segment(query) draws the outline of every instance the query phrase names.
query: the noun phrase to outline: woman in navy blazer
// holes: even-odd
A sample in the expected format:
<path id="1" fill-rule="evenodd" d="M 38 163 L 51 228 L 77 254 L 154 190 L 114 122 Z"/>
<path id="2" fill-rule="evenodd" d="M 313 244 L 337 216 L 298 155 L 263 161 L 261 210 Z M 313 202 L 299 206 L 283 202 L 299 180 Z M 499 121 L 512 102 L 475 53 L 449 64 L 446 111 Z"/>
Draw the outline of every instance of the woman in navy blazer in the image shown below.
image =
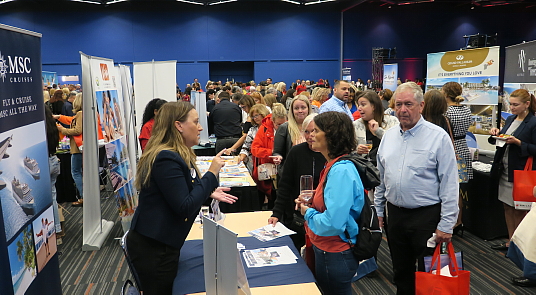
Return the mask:
<path id="1" fill-rule="evenodd" d="M 507 137 L 503 147 L 498 147 L 493 162 L 491 174 L 494 179 L 499 181 L 499 200 L 503 202 L 507 227 L 510 240 L 518 225 L 519 225 L 526 214 L 525 210 L 515 210 L 512 193 L 512 189 L 514 178 L 513 170 L 524 170 L 527 159 L 531 156 L 536 156 L 536 118 L 534 114 L 536 111 L 536 101 L 534 95 L 530 94 L 524 89 L 518 89 L 511 93 L 509 98 L 511 111 L 513 115 L 508 117 L 504 127 L 500 130 L 496 128 L 492 128 L 489 133 L 493 136 L 497 136 L 501 134 L 507 134 L 512 136 Z M 506 250 L 510 242 L 499 244 L 491 247 L 497 250 Z M 491 137 L 487 140 L 492 144 L 496 144 L 496 139 Z M 532 169 L 536 169 L 534 163 Z"/>
<path id="2" fill-rule="evenodd" d="M 151 136 L 139 162 L 135 183 L 139 193 L 139 203 L 133 218 L 127 240 L 128 251 L 140 280 L 141 288 L 146 295 L 157 294 L 171 294 L 174 280 L 177 272 L 180 250 L 204 201 L 209 197 L 232 204 L 237 198 L 226 193 L 230 188 L 218 187 L 219 183 L 217 177 L 220 169 L 225 164 L 221 157 L 222 151 L 214 158 L 208 171 L 201 177 L 195 162 L 196 157 L 191 147 L 199 142 L 199 134 L 202 129 L 197 112 L 189 102 L 168 102 L 161 107 L 156 117 Z"/>

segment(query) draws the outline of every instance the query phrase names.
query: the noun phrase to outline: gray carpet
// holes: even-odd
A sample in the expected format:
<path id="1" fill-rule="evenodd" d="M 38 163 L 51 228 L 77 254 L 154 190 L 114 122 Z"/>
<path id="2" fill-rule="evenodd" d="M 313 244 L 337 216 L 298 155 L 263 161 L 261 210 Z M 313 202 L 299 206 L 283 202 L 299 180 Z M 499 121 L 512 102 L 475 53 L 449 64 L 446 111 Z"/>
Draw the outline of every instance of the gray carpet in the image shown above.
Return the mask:
<path id="1" fill-rule="evenodd" d="M 114 227 L 102 247 L 100 251 L 88 252 L 81 251 L 82 241 L 82 208 L 73 208 L 67 203 L 63 204 L 71 214 L 65 213 L 66 220 L 65 229 L 66 235 L 58 250 L 63 253 L 59 256 L 62 288 L 64 294 L 74 295 L 107 294 L 119 294 L 124 281 L 130 278 L 128 267 L 124 259 L 119 243 L 115 238 L 121 237 L 122 231 L 114 198 L 102 199 L 102 217 L 115 222 Z M 536 294 L 536 288 L 528 288 L 516 287 L 510 283 L 510 277 L 522 275 L 521 271 L 506 257 L 504 252 L 491 250 L 489 246 L 500 241 L 485 241 L 465 231 L 464 237 L 455 236 L 453 240 L 456 251 L 464 251 L 465 269 L 471 271 L 471 294 Z M 393 272 L 386 240 L 384 240 L 379 250 L 378 257 L 378 276 L 374 278 L 365 277 L 353 284 L 353 294 L 396 294 L 395 286 L 391 283 Z"/>

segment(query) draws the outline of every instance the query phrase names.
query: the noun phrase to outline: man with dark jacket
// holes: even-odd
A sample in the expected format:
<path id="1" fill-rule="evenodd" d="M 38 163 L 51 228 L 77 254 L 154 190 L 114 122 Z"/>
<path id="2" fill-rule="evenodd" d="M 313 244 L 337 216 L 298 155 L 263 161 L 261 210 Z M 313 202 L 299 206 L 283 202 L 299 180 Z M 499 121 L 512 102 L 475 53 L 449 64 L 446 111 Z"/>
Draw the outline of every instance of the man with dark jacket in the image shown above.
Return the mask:
<path id="1" fill-rule="evenodd" d="M 230 101 L 230 95 L 225 91 L 219 94 L 220 102 L 211 110 L 209 117 L 209 131 L 213 131 L 216 137 L 216 141 L 215 150 L 216 154 L 223 149 L 232 147 L 242 135 L 242 130 L 241 126 L 242 118 L 242 111 L 238 105 Z"/>

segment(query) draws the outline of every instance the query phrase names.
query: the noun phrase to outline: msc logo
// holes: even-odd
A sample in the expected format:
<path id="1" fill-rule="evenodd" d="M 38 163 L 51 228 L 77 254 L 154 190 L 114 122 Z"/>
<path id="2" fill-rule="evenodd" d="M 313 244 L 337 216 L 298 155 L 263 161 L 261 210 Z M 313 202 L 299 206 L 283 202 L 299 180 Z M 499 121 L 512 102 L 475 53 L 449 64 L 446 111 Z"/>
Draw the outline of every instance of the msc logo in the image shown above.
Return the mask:
<path id="1" fill-rule="evenodd" d="M 521 67 L 522 72 L 524 72 L 525 55 L 525 54 L 524 50 L 521 50 L 518 56 L 518 62 L 520 69 Z"/>
<path id="2" fill-rule="evenodd" d="M 456 60 L 463 60 L 464 58 L 464 56 L 462 55 L 457 55 L 456 58 Z"/>
<path id="3" fill-rule="evenodd" d="M 31 59 L 28 57 L 20 57 L 16 56 L 12 58 L 11 56 L 7 56 L 7 61 L 4 57 L 0 51 L 0 78 L 2 78 L 2 82 L 4 82 L 6 77 L 8 73 L 11 74 L 27 74 L 31 73 Z"/>

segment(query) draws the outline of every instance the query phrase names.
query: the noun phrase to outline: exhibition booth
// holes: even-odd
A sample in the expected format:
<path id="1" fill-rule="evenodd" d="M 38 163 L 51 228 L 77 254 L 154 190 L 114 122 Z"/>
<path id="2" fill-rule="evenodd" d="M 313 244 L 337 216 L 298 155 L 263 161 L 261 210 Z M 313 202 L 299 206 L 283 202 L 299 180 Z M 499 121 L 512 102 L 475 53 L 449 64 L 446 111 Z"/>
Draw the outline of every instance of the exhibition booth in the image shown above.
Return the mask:
<path id="1" fill-rule="evenodd" d="M 5 229 L 0 241 L 0 254 L 8 263 L 0 265 L 0 290 L 9 290 L 6 294 L 38 294 L 46 286 L 48 294 L 62 294 L 55 234 L 53 207 L 46 141 L 42 87 L 57 82 L 56 73 L 41 71 L 41 34 L 0 24 L 0 39 L 3 45 L 0 57 L 0 173 L 0 203 L 1 209 L 0 228 Z M 104 240 L 115 238 L 108 235 L 114 223 L 101 217 L 101 185 L 109 186 L 110 194 L 115 199 L 123 230 L 127 231 L 138 203 L 138 194 L 133 184 L 140 152 L 137 136 L 145 105 L 156 96 L 172 102 L 176 99 L 176 60 L 139 62 L 133 64 L 133 80 L 130 68 L 105 57 L 91 56 L 80 52 L 84 104 L 83 187 L 84 203 L 82 251 L 98 251 Z M 513 90 L 522 88 L 534 93 L 536 89 L 536 64 L 529 62 L 536 54 L 536 41 L 506 47 L 504 82 L 502 90 L 499 81 L 500 47 L 489 47 L 428 54 L 426 90 L 439 88 L 448 81 L 460 82 L 464 90 L 463 95 L 472 112 L 472 123 L 469 129 L 474 136 L 473 154 L 475 163 L 490 164 L 495 148 L 487 143 L 489 129 L 501 123 L 500 111 L 508 112 L 508 96 Z M 255 294 L 294 293 L 319 294 L 314 278 L 288 237 L 264 243 L 254 239 L 246 232 L 266 224 L 270 212 L 250 212 L 260 210 L 262 204 L 251 176 L 243 165 L 235 163 L 220 172 L 220 185 L 232 187 L 231 194 L 240 197 L 234 205 L 222 204 L 221 211 L 228 214 L 223 224 L 238 234 L 238 242 L 249 248 L 289 246 L 298 259 L 296 264 L 278 266 L 273 268 L 249 269 L 245 271 L 252 289 L 258 288 Z M 475 165 L 474 178 L 468 182 L 467 190 L 461 192 L 463 200 L 463 222 L 468 231 L 485 240 L 507 236 L 502 204 L 497 198 L 497 183 L 492 183 L 487 165 Z M 200 226 L 195 223 L 182 252 L 180 267 L 176 280 L 175 294 L 203 292 L 205 286 L 201 279 L 190 285 L 194 278 L 199 279 L 203 269 L 202 234 Z M 77 193 L 69 173 L 63 173 L 56 183 L 58 202 L 75 201 Z M 203 129 L 199 146 L 194 147 L 200 167 L 214 151 L 209 139 L 206 116 L 200 116 Z M 396 90 L 397 72 L 396 63 L 384 66 L 384 80 L 389 87 Z M 190 101 L 201 115 L 206 113 L 205 93 L 195 93 Z M 70 155 L 66 149 L 58 149 L 63 171 L 70 171 Z M 38 166 L 37 173 L 30 165 Z"/>

